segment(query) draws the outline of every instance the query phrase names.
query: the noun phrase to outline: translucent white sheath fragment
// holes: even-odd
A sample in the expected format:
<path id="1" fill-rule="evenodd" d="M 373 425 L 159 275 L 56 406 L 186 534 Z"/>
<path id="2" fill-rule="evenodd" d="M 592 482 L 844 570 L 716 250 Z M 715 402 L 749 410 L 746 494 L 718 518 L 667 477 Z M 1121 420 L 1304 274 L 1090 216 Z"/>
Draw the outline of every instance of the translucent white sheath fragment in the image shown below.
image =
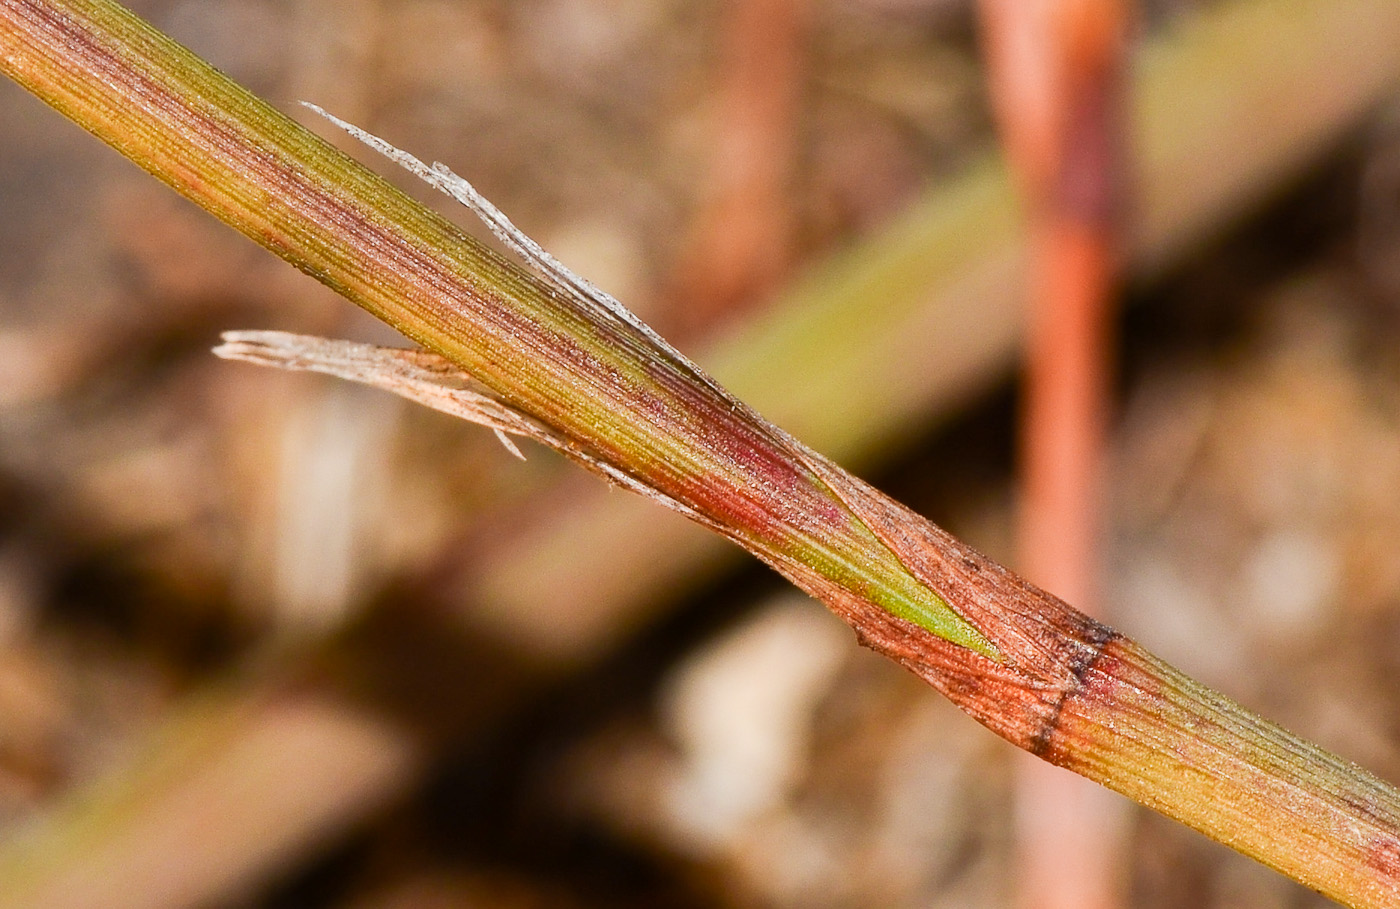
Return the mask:
<path id="1" fill-rule="evenodd" d="M 557 291 L 635 330 L 664 352 L 689 368 L 708 384 L 715 385 L 703 372 L 618 300 L 566 266 L 520 229 L 468 181 L 438 161 L 429 166 L 415 156 L 309 102 L 301 103 L 366 145 L 467 207 L 510 249 L 535 273 Z"/>
<path id="2" fill-rule="evenodd" d="M 511 453 L 524 457 L 509 436 L 531 438 L 555 450 L 622 487 L 646 497 L 709 526 L 715 525 L 688 506 L 633 478 L 621 470 L 597 458 L 552 429 L 496 399 L 468 373 L 437 354 L 421 350 L 395 348 L 274 331 L 224 331 L 221 344 L 212 351 L 223 358 L 296 371 L 314 371 L 382 389 L 434 409 L 491 428 Z"/>

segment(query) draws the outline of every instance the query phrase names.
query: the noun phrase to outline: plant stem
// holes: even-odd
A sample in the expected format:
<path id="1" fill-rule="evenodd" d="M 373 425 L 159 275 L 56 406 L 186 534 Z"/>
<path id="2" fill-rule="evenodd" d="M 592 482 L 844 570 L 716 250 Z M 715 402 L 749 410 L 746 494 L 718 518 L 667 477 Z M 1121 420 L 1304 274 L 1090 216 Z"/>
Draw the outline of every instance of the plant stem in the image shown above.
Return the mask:
<path id="1" fill-rule="evenodd" d="M 556 428 L 599 462 L 618 465 L 688 513 L 770 562 L 801 564 L 915 622 L 995 657 L 996 649 L 937 595 L 908 574 L 891 552 L 825 488 L 786 436 L 734 400 L 648 331 L 586 300 L 558 293 L 518 272 L 447 221 L 404 195 L 119 6 L 104 2 L 5 3 L 5 70 L 21 84 L 220 218 L 425 346 L 447 357 L 516 409 Z"/>
<path id="2" fill-rule="evenodd" d="M 1110 786 L 1146 806 L 1168 813 L 1209 836 L 1263 862 L 1337 900 L 1355 906 L 1395 906 L 1400 895 L 1400 843 L 1395 834 L 1398 802 L 1395 789 L 1354 765 L 1270 723 L 1163 662 L 1132 641 L 1119 637 L 1107 647 L 1083 679 L 1083 690 L 1063 703 L 1055 736 L 1043 758 Z"/>
<path id="3" fill-rule="evenodd" d="M 386 321 L 465 372 L 502 406 L 529 418 L 767 561 L 851 623 L 864 642 L 923 676 L 980 721 L 1022 748 L 1118 789 L 1344 901 L 1363 906 L 1393 905 L 1400 895 L 1400 795 L 1373 777 L 1286 734 L 1143 653 L 1137 646 L 989 561 L 768 425 L 643 328 L 589 299 L 561 294 L 525 275 L 254 97 L 115 3 L 72 0 L 0 0 L 0 69 L 198 204 Z"/>

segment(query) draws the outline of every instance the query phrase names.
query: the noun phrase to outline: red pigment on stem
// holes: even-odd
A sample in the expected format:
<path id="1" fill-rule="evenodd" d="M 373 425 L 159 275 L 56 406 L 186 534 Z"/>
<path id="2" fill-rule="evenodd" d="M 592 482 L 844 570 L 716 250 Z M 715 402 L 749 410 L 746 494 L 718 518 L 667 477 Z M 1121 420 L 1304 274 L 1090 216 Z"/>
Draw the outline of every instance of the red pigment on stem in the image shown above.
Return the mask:
<path id="1" fill-rule="evenodd" d="M 1366 865 L 1386 877 L 1400 880 L 1400 838 L 1388 833 L 1383 833 L 1374 837 L 1368 846 L 1365 859 Z"/>

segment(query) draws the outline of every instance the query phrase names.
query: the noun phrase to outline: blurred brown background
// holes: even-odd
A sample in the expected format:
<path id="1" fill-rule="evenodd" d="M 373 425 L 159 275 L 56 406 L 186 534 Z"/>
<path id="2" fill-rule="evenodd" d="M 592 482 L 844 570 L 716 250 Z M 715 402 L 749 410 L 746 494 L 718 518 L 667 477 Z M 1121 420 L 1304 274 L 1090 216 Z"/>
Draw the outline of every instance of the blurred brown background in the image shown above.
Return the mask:
<path id="1" fill-rule="evenodd" d="M 360 388 L 222 362 L 207 354 L 224 328 L 275 328 L 393 343 L 393 333 L 179 199 L 12 85 L 0 84 L 0 906 L 555 906 L 996 907 L 1014 903 L 1011 750 L 893 665 L 860 650 L 845 626 L 736 554 L 529 447 L 521 464 L 485 432 Z M 187 0 L 128 4 L 300 120 L 305 98 L 466 176 L 554 254 L 617 296 L 780 421 L 993 556 L 1011 562 L 1017 285 L 1015 211 L 996 160 L 973 8 L 960 0 Z M 1145 66 L 1174 61 L 1138 113 L 1141 196 L 1127 238 L 1131 277 L 1117 340 L 1121 378 L 1112 430 L 1103 600 L 1117 625 L 1190 673 L 1393 781 L 1400 780 L 1400 102 L 1400 23 L 1355 0 L 1159 0 L 1137 8 L 1133 42 Z M 1133 808 L 1121 862 L 1126 906 L 1318 906 L 1323 900 L 1169 822 Z M 1302 8 L 1317 16 L 1301 40 L 1354 50 L 1365 64 L 1289 52 L 1287 24 Z M 873 346 L 835 379 L 823 379 L 825 343 Z M 1202 108 L 1236 126 L 1176 151 Z M 849 283 L 886 289 L 821 323 Z M 1262 94 L 1233 96 L 1232 65 L 1253 71 Z M 938 314 L 944 296 L 976 302 L 952 327 Z M 1206 39 L 1224 21 L 1252 40 Z M 956 237 L 926 254 L 911 242 Z M 823 380 L 847 395 L 827 408 Z"/>

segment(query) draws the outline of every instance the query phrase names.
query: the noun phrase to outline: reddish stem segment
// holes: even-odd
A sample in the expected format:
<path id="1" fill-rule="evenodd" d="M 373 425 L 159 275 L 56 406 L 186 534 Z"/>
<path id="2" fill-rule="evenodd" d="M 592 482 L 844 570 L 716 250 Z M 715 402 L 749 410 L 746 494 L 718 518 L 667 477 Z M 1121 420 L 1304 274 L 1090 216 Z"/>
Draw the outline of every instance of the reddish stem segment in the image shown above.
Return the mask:
<path id="1" fill-rule="evenodd" d="M 838 600 L 834 608 L 851 622 L 869 645 L 897 659 L 999 735 L 1031 753 L 1102 784 L 1222 842 L 1347 905 L 1378 908 L 1400 906 L 1400 791 L 1357 766 L 1260 718 L 1223 695 L 1190 679 L 1119 633 L 1091 619 L 983 557 L 875 491 L 859 483 L 841 486 L 843 495 L 919 576 L 947 591 L 954 602 L 973 604 L 968 616 L 981 627 L 997 627 L 996 642 L 1014 656 L 992 670 L 972 663 L 967 652 L 933 639 L 910 640 L 904 631 L 859 605 Z"/>

